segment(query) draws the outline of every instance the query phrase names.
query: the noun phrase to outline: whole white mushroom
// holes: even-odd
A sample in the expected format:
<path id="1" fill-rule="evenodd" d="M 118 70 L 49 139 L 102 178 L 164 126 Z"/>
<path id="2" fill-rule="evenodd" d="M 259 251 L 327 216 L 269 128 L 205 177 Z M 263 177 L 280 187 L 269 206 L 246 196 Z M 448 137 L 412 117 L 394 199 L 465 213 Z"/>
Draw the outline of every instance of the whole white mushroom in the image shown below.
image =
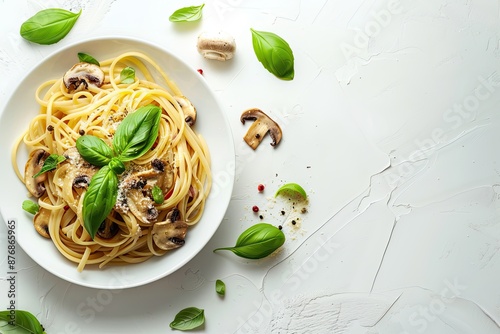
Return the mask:
<path id="1" fill-rule="evenodd" d="M 236 49 L 236 45 L 235 40 L 232 36 L 225 32 L 202 32 L 198 37 L 197 46 L 198 52 L 206 58 L 215 60 L 224 61 L 228 60 L 232 58 Z"/>

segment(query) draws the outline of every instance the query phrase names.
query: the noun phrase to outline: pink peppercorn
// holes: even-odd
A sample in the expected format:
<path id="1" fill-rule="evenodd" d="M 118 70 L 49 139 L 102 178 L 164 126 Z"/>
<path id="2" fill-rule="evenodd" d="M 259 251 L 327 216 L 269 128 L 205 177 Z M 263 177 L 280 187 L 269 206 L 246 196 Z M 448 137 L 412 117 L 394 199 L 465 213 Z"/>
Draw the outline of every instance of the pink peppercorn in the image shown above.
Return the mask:
<path id="1" fill-rule="evenodd" d="M 252 208 L 253 213 L 254 212 L 258 212 L 259 210 L 258 206 L 254 205 Z"/>

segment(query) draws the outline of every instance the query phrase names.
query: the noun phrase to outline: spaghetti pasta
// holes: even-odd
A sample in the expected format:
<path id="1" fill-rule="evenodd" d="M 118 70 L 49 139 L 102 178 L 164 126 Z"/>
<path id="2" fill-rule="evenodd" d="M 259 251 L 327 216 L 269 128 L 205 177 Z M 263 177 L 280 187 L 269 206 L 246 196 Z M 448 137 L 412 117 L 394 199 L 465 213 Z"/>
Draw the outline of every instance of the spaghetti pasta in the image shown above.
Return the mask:
<path id="1" fill-rule="evenodd" d="M 41 193 L 37 194 L 40 211 L 34 216 L 35 226 L 39 226 L 39 232 L 49 237 L 62 255 L 77 264 L 77 269 L 81 271 L 88 265 L 104 266 L 110 264 L 140 263 L 153 256 L 159 256 L 184 244 L 184 237 L 189 227 L 200 221 L 211 185 L 210 158 L 207 146 L 203 139 L 191 126 L 194 122 L 193 115 L 187 115 L 186 110 L 195 110 L 176 85 L 153 59 L 140 52 L 127 52 L 99 63 L 104 75 L 104 81 L 100 87 L 84 83 L 84 89 L 68 89 L 62 78 L 46 81 L 39 86 L 35 95 L 40 108 L 39 114 L 32 119 L 27 129 L 13 149 L 12 162 L 18 176 L 30 190 L 29 183 L 35 183 Z M 151 149 L 141 156 L 125 163 L 125 171 L 118 176 L 118 198 L 111 212 L 103 222 L 94 238 L 86 231 L 82 215 L 83 202 L 90 181 L 100 168 L 84 160 L 76 148 L 76 140 L 86 134 L 102 139 L 110 148 L 117 128 L 126 116 L 147 105 L 153 105 L 162 109 L 157 139 Z M 51 154 L 61 155 L 65 159 L 54 169 L 35 178 L 29 170 L 31 165 L 39 164 Z M 23 175 L 16 164 L 18 151 L 23 143 L 31 153 Z M 127 66 L 135 69 L 135 78 L 132 83 L 123 83 L 119 75 Z M 154 199 L 151 190 L 156 187 L 161 190 L 163 201 Z"/>

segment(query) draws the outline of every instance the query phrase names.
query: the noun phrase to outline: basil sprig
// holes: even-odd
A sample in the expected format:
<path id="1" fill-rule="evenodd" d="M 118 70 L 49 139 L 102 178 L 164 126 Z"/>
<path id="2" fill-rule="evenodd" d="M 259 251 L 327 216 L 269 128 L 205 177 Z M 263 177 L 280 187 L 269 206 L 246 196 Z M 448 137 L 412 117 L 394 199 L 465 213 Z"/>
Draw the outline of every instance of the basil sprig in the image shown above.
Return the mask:
<path id="1" fill-rule="evenodd" d="M 125 170 L 126 169 L 124 164 L 122 161 L 115 157 L 113 157 L 110 161 L 108 165 L 111 170 L 117 175 L 123 173 Z"/>
<path id="2" fill-rule="evenodd" d="M 148 105 L 139 108 L 134 112 L 127 115 L 118 126 L 113 139 L 113 148 L 109 147 L 102 139 L 89 135 L 84 135 L 77 139 L 76 146 L 81 156 L 88 162 L 101 168 L 92 178 L 84 197 L 82 210 L 84 227 L 92 238 L 111 211 L 116 202 L 118 187 L 118 175 L 125 171 L 124 162 L 138 158 L 148 151 L 156 141 L 161 115 L 161 108 L 153 105 Z"/>
<path id="3" fill-rule="evenodd" d="M 285 240 L 285 235 L 281 230 L 270 224 L 266 223 L 258 223 L 245 230 L 238 238 L 234 247 L 224 247 L 215 249 L 214 252 L 221 250 L 227 250 L 231 251 L 238 256 L 249 259 L 260 259 L 268 256 L 284 244 Z"/>
<path id="4" fill-rule="evenodd" d="M 175 316 L 174 320 L 170 324 L 171 329 L 183 330 L 190 330 L 200 326 L 205 323 L 204 310 L 194 307 L 189 307 L 182 310 Z"/>
<path id="5" fill-rule="evenodd" d="M 79 52 L 78 55 L 79 61 L 82 62 L 93 64 L 100 66 L 100 64 L 95 58 L 90 55 L 85 53 Z"/>
<path id="6" fill-rule="evenodd" d="M 75 13 L 59 8 L 51 8 L 49 9 L 41 10 L 22 24 L 20 29 L 20 33 L 23 38 L 34 43 L 46 45 L 55 43 L 59 41 L 67 35 L 75 24 L 81 13 L 82 12 Z"/>
<path id="7" fill-rule="evenodd" d="M 18 310 L 10 311 L 12 310 L 6 310 L 4 311 L 0 311 L 0 328 L 2 333 L 22 333 L 45 334 L 45 332 L 43 327 L 35 316 L 28 311 Z"/>
<path id="8" fill-rule="evenodd" d="M 169 17 L 169 21 L 174 22 L 188 22 L 195 21 L 199 20 L 202 16 L 202 10 L 204 6 L 204 4 L 198 6 L 194 6 L 184 7 L 177 10 Z"/>
<path id="9" fill-rule="evenodd" d="M 271 32 L 258 31 L 251 28 L 253 48 L 258 60 L 259 60 L 266 69 L 277 77 L 286 80 L 292 80 L 294 77 L 294 55 L 288 43 L 281 37 Z"/>

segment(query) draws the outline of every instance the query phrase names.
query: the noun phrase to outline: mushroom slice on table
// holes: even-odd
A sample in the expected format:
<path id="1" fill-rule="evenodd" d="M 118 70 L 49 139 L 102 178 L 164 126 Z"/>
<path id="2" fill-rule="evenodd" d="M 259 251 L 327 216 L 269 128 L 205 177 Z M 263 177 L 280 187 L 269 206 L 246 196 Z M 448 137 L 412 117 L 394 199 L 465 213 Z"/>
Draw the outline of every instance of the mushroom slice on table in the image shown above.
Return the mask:
<path id="1" fill-rule="evenodd" d="M 272 139 L 271 146 L 277 146 L 281 140 L 282 136 L 282 132 L 280 126 L 273 120 L 261 110 L 256 108 L 252 108 L 245 111 L 241 114 L 240 120 L 244 125 L 247 120 L 255 121 L 250 127 L 244 137 L 245 142 L 253 149 L 255 150 L 259 145 L 266 134 L 269 133 Z"/>
<path id="2" fill-rule="evenodd" d="M 31 153 L 25 166 L 25 173 L 24 178 L 25 184 L 30 193 L 34 196 L 38 198 L 42 196 L 45 192 L 45 187 L 44 182 L 46 179 L 46 174 L 44 173 L 36 177 L 34 177 L 42 168 L 45 160 L 50 154 L 43 149 L 39 149 L 32 152 Z"/>
<path id="3" fill-rule="evenodd" d="M 187 233 L 188 225 L 184 221 L 176 220 L 180 218 L 180 213 L 178 209 L 173 209 L 167 216 L 166 220 L 162 222 L 158 222 L 154 224 L 152 231 L 152 237 L 155 244 L 161 249 L 166 250 L 170 250 L 178 248 L 185 244 L 185 237 Z"/>
<path id="4" fill-rule="evenodd" d="M 219 32 L 215 33 L 211 32 L 204 32 L 198 36 L 197 45 L 198 52 L 205 58 L 214 60 L 225 61 L 233 58 L 234 53 L 236 48 L 236 44 L 234 38 L 228 34 L 224 32 Z"/>
<path id="5" fill-rule="evenodd" d="M 194 125 L 195 124 L 197 115 L 196 110 L 192 103 L 184 96 L 174 96 L 174 98 L 178 103 L 182 109 L 184 114 L 186 123 L 190 126 Z"/>
<path id="6" fill-rule="evenodd" d="M 40 235 L 46 238 L 50 239 L 49 228 L 49 221 L 51 213 L 48 209 L 44 208 L 40 208 L 40 209 L 35 215 L 33 220 L 35 229 Z"/>
<path id="7" fill-rule="evenodd" d="M 83 62 L 76 64 L 69 70 L 64 74 L 63 79 L 65 85 L 69 93 L 77 92 L 82 90 L 86 90 L 90 87 L 101 87 L 104 81 L 105 75 L 101 68 L 97 65 Z"/>

